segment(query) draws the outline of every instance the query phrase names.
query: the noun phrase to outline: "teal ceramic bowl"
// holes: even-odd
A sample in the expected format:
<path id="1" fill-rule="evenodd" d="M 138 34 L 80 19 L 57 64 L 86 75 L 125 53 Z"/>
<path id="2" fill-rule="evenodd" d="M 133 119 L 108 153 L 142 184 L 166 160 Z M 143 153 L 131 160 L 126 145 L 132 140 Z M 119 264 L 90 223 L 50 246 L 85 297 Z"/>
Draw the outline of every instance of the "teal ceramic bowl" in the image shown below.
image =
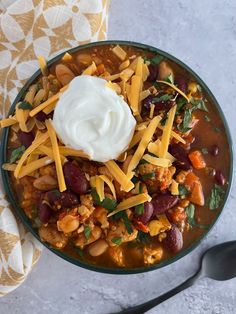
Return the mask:
<path id="1" fill-rule="evenodd" d="M 68 50 L 69 53 L 77 52 L 85 48 L 107 45 L 123 45 L 130 46 L 150 52 L 153 52 L 162 56 L 172 61 L 180 66 L 188 72 L 200 85 L 213 104 L 216 108 L 224 126 L 229 147 L 230 159 L 230 167 L 229 184 L 228 184 L 224 202 L 217 216 L 211 224 L 206 232 L 191 245 L 188 248 L 184 249 L 174 257 L 163 261 L 155 265 L 144 267 L 131 269 L 119 268 L 107 268 L 90 264 L 75 258 L 59 250 L 52 248 L 49 244 L 42 242 L 48 249 L 63 259 L 78 266 L 101 273 L 120 274 L 132 274 L 145 272 L 158 269 L 171 264 L 193 251 L 202 241 L 214 226 L 226 204 L 230 191 L 233 173 L 233 152 L 231 136 L 227 122 L 221 108 L 216 99 L 210 90 L 197 74 L 186 65 L 178 59 L 163 51 L 154 47 L 139 43 L 126 41 L 104 41 L 102 42 L 97 42 L 81 46 Z M 37 229 L 33 228 L 32 224 L 30 220 L 19 206 L 15 195 L 12 188 L 8 172 L 3 170 L 1 166 L 2 178 L 6 194 L 15 211 L 27 229 L 41 242 Z M 29 80 L 18 94 L 9 111 L 9 115 L 13 113 L 16 105 L 22 98 L 29 86 L 40 76 L 41 72 L 39 69 Z M 7 161 L 7 146 L 9 131 L 9 127 L 3 130 L 0 156 L 1 160 L 1 165 Z M 48 63 L 49 66 L 60 59 L 65 54 L 63 53 L 51 59 Z"/>

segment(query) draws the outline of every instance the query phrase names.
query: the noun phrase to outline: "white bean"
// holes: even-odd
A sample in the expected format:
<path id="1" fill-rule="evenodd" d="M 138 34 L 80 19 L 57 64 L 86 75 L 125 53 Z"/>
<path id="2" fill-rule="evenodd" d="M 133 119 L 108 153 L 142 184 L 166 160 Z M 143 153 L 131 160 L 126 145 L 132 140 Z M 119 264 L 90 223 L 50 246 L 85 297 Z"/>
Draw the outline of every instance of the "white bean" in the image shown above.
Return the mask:
<path id="1" fill-rule="evenodd" d="M 107 249 L 108 247 L 108 245 L 106 241 L 102 239 L 100 239 L 98 240 L 89 246 L 89 247 L 88 251 L 90 255 L 95 257 L 98 256 L 102 255 Z"/>

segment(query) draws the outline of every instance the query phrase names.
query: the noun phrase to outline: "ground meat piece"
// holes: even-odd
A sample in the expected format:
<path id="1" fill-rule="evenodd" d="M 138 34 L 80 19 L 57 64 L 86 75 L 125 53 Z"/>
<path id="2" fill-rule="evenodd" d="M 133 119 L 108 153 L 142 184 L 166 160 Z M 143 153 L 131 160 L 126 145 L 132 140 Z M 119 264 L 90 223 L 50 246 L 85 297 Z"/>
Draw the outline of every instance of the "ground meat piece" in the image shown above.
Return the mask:
<path id="1" fill-rule="evenodd" d="M 114 246 L 117 244 L 113 243 L 112 239 L 117 237 L 121 238 L 122 242 L 129 242 L 134 240 L 135 239 L 136 239 L 138 232 L 139 231 L 134 228 L 133 227 L 133 231 L 130 235 L 128 232 L 126 228 L 126 227 L 122 221 L 117 221 L 108 232 L 106 240 L 110 246 Z"/>
<path id="2" fill-rule="evenodd" d="M 54 164 L 50 164 L 50 165 L 45 166 L 39 169 L 40 176 L 47 175 L 49 175 L 55 178 L 57 178 L 56 169 Z"/>
<path id="3" fill-rule="evenodd" d="M 168 168 L 161 167 L 150 164 L 143 164 L 139 165 L 139 172 L 141 176 L 152 173 L 156 174 L 151 178 L 144 179 L 145 183 L 147 184 L 148 188 L 159 188 L 160 190 L 164 190 L 169 187 L 172 182 L 172 179 L 174 174 L 176 170 L 176 168 L 172 166 Z"/>
<path id="4" fill-rule="evenodd" d="M 94 164 L 92 161 L 83 161 L 80 165 L 80 167 L 83 171 L 91 176 L 94 176 L 98 174 L 98 167 L 95 162 Z"/>
<path id="5" fill-rule="evenodd" d="M 125 266 L 124 257 L 123 248 L 120 246 L 116 246 L 114 247 L 110 247 L 108 251 L 109 254 L 114 263 L 121 267 L 124 267 Z"/>
<path id="6" fill-rule="evenodd" d="M 63 232 L 59 232 L 57 229 L 56 225 L 46 225 L 48 226 L 42 225 L 39 229 L 39 233 L 41 240 L 47 242 L 53 246 L 53 247 L 60 248 L 64 248 L 67 243 L 68 239 L 69 238 L 65 236 Z"/>
<path id="7" fill-rule="evenodd" d="M 93 228 L 89 237 L 87 239 L 84 232 L 78 234 L 77 238 L 75 240 L 75 245 L 81 248 L 82 249 L 87 245 L 94 242 L 100 238 L 102 234 L 102 232 L 101 228 L 97 226 L 93 226 Z"/>
<path id="8" fill-rule="evenodd" d="M 144 257 L 144 264 L 149 265 L 151 265 L 158 262 L 162 259 L 163 254 L 163 250 L 161 246 L 154 248 L 144 247 L 143 255 Z"/>
<path id="9" fill-rule="evenodd" d="M 101 228 L 103 229 L 107 229 L 109 226 L 109 224 L 107 216 L 107 210 L 101 206 L 99 206 L 95 209 L 94 214 L 94 216 L 97 221 L 101 224 Z"/>
<path id="10" fill-rule="evenodd" d="M 21 206 L 24 210 L 26 214 L 29 218 L 32 218 L 32 211 L 35 206 L 38 202 L 40 198 L 41 194 L 41 192 L 33 186 L 33 181 L 34 183 L 35 178 L 27 176 L 24 177 L 20 179 L 20 183 L 21 187 L 23 187 L 22 197 Z"/>
<path id="11" fill-rule="evenodd" d="M 93 212 L 95 208 L 93 205 L 93 200 L 91 194 L 84 194 L 86 195 L 81 195 L 80 198 L 81 204 L 78 208 L 78 213 L 79 213 L 81 217 L 80 220 L 83 222 L 87 220 L 91 215 Z"/>
<path id="12" fill-rule="evenodd" d="M 98 170 L 99 174 L 107 176 L 111 181 L 114 179 L 112 175 L 109 170 L 108 170 L 106 166 L 101 166 L 103 167 L 99 167 Z"/>

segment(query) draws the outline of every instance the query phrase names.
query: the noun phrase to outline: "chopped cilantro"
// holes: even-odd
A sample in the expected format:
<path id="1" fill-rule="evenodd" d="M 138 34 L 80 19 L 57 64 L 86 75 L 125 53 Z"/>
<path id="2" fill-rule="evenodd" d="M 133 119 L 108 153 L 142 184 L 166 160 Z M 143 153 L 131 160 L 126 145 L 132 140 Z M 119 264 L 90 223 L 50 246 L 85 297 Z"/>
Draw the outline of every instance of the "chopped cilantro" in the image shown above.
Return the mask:
<path id="1" fill-rule="evenodd" d="M 212 120 L 206 115 L 205 114 L 204 118 L 206 122 L 210 122 Z"/>
<path id="2" fill-rule="evenodd" d="M 89 225 L 85 225 L 84 228 L 84 234 L 87 240 L 90 236 L 91 232 L 91 227 L 90 229 Z"/>
<path id="3" fill-rule="evenodd" d="M 140 204 L 136 206 L 135 207 L 135 213 L 136 215 L 140 215 L 144 214 L 144 204 Z"/>
<path id="4" fill-rule="evenodd" d="M 193 107 L 191 108 L 194 110 L 198 109 L 204 111 L 208 112 L 208 110 L 204 101 L 205 100 L 200 99 L 196 99 L 192 98 L 191 101 L 190 101 Z"/>
<path id="5" fill-rule="evenodd" d="M 154 173 L 147 173 L 141 176 L 143 180 L 152 179 L 150 178 L 155 178 L 156 174 Z"/>
<path id="6" fill-rule="evenodd" d="M 144 61 L 147 62 L 148 61 L 152 64 L 158 64 L 165 58 L 162 56 L 157 55 L 151 58 L 144 58 Z"/>
<path id="7" fill-rule="evenodd" d="M 184 111 L 184 116 L 182 124 L 178 125 L 177 127 L 180 132 L 185 133 L 192 129 L 189 126 L 190 123 L 192 119 L 192 109 L 189 108 Z"/>
<path id="8" fill-rule="evenodd" d="M 217 133 L 220 133 L 221 132 L 220 128 L 216 127 L 215 126 L 213 130 Z"/>
<path id="9" fill-rule="evenodd" d="M 139 165 L 143 164 L 147 164 L 148 162 L 146 160 L 142 159 L 139 161 Z"/>
<path id="10" fill-rule="evenodd" d="M 185 98 L 181 97 L 179 98 L 177 98 L 176 102 L 177 106 L 176 113 L 178 113 L 183 109 L 184 105 L 186 105 L 187 102 Z"/>
<path id="11" fill-rule="evenodd" d="M 146 244 L 148 243 L 150 238 L 148 234 L 149 233 L 145 233 L 141 231 L 138 231 L 138 235 L 137 236 L 136 241 L 142 243 L 142 244 Z"/>
<path id="12" fill-rule="evenodd" d="M 204 155 L 207 155 L 208 153 L 208 149 L 206 148 L 202 148 L 201 150 Z"/>
<path id="13" fill-rule="evenodd" d="M 122 243 L 122 238 L 120 237 L 113 237 L 111 240 L 114 244 L 119 245 Z"/>
<path id="14" fill-rule="evenodd" d="M 178 187 L 179 191 L 179 195 L 185 195 L 189 194 L 189 192 L 185 186 L 180 184 L 179 185 Z"/>
<path id="15" fill-rule="evenodd" d="M 138 177 L 134 176 L 131 180 L 134 184 L 138 182 L 139 181 Z"/>
<path id="16" fill-rule="evenodd" d="M 167 119 L 167 115 L 163 117 L 160 123 L 161 123 L 161 124 L 163 127 L 166 123 Z"/>
<path id="17" fill-rule="evenodd" d="M 156 103 L 155 102 L 167 101 L 173 98 L 173 95 L 165 94 L 159 97 L 154 97 L 152 100 L 152 102 Z"/>
<path id="18" fill-rule="evenodd" d="M 169 83 L 174 84 L 174 79 L 172 73 L 167 77 L 166 77 L 165 81 Z"/>
<path id="19" fill-rule="evenodd" d="M 24 101 L 22 102 L 18 105 L 18 107 L 19 109 L 28 110 L 32 109 L 33 107 L 29 102 L 25 101 Z"/>
<path id="20" fill-rule="evenodd" d="M 111 217 L 115 220 L 122 219 L 124 223 L 129 234 L 132 234 L 133 232 L 132 224 L 131 223 L 127 215 L 126 211 L 123 211 L 119 212 L 113 216 Z"/>
<path id="21" fill-rule="evenodd" d="M 17 148 L 12 151 L 10 159 L 10 163 L 14 163 L 16 161 L 21 157 L 25 150 L 25 146 L 21 146 Z"/>
<path id="22" fill-rule="evenodd" d="M 215 184 L 211 191 L 210 195 L 208 199 L 208 205 L 210 210 L 214 210 L 220 207 L 223 201 L 225 194 L 225 192 L 219 185 Z"/>
<path id="23" fill-rule="evenodd" d="M 82 249 L 78 247 L 74 247 L 74 251 L 81 257 L 84 257 L 84 253 Z"/>
<path id="24" fill-rule="evenodd" d="M 95 188 L 92 188 L 91 193 L 93 200 L 93 201 L 95 205 L 100 205 L 109 211 L 111 211 L 115 210 L 115 209 L 117 205 L 117 204 L 116 200 L 111 199 L 107 197 L 106 196 L 102 202 L 101 202 L 99 197 Z"/>
<path id="25" fill-rule="evenodd" d="M 188 221 L 189 225 L 193 227 L 194 226 L 198 227 L 202 229 L 208 229 L 209 226 L 208 225 L 198 224 L 195 220 L 195 207 L 194 205 L 190 203 L 188 207 L 186 208 L 185 209 L 186 214 L 188 218 Z"/>

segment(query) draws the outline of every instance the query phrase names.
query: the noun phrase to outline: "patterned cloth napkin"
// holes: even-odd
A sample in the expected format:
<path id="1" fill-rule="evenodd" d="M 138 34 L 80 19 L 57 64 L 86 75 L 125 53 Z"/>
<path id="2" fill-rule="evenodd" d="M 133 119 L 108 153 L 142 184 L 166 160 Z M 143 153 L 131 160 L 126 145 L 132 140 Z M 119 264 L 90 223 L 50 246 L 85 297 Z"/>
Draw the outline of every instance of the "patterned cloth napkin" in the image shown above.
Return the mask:
<path id="1" fill-rule="evenodd" d="M 0 118 L 5 117 L 11 104 L 16 96 L 19 90 L 38 68 L 37 56 L 42 55 L 47 59 L 69 48 L 93 41 L 102 40 L 106 39 L 107 22 L 108 14 L 109 0 L 0 0 Z M 0 181 L 0 297 L 12 291 L 22 283 L 40 256 L 42 248 L 41 244 L 28 232 L 24 228 L 14 215 L 14 213 L 7 200 Z"/>

